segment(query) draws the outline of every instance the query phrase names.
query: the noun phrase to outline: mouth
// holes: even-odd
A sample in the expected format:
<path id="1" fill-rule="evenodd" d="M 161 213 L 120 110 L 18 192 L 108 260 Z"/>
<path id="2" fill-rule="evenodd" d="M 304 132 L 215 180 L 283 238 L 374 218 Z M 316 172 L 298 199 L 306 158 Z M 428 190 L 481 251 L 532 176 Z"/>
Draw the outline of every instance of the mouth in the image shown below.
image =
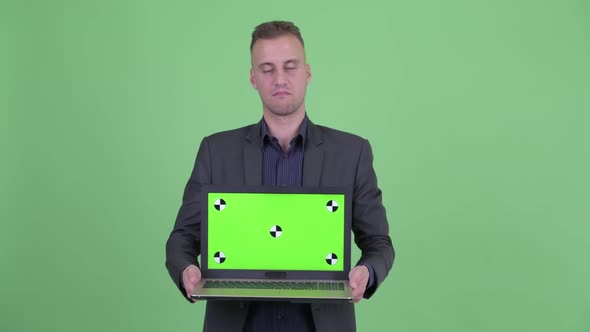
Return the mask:
<path id="1" fill-rule="evenodd" d="M 280 96 L 278 97 L 285 96 L 289 95 L 291 94 L 287 91 L 281 90 L 282 91 L 278 91 L 274 93 L 273 92 L 273 96 Z"/>

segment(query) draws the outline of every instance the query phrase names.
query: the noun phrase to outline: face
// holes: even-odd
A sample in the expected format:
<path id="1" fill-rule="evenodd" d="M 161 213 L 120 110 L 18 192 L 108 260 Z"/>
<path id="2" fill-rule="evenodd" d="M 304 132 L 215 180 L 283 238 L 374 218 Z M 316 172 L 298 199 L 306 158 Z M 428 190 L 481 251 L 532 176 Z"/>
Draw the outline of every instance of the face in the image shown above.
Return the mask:
<path id="1" fill-rule="evenodd" d="M 252 67 L 250 73 L 250 82 L 260 95 L 264 112 L 269 112 L 277 116 L 287 116 L 299 112 L 304 112 L 305 108 L 304 100 L 307 86 L 312 77 L 309 65 L 305 61 L 305 54 L 304 49 L 297 37 L 290 35 L 285 35 L 271 39 L 258 39 L 254 45 L 251 54 Z"/>

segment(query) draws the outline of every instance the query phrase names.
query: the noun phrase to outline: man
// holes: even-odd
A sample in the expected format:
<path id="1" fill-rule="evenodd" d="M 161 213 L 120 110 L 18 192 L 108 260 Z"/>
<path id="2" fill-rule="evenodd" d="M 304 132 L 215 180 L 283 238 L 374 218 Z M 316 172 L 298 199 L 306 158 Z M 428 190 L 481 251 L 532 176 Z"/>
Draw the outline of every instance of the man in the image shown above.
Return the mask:
<path id="1" fill-rule="evenodd" d="M 166 265 L 171 276 L 183 295 L 191 302 L 190 294 L 201 277 L 197 257 L 200 252 L 200 187 L 206 184 L 315 186 L 349 186 L 353 187 L 352 227 L 356 243 L 362 251 L 361 259 L 348 275 L 353 292 L 353 303 L 323 304 L 299 304 L 284 302 L 207 301 L 204 331 L 355 331 L 354 303 L 372 295 L 391 269 L 394 257 L 386 216 L 372 163 L 372 152 L 368 141 L 357 136 L 313 124 L 307 117 L 305 107 L 306 88 L 311 79 L 311 68 L 306 62 L 304 43 L 298 28 L 290 22 L 274 21 L 258 25 L 252 35 L 250 82 L 260 95 L 264 118 L 257 124 L 212 135 L 203 139 L 198 152 L 194 168 L 184 192 L 183 202 L 166 247 Z"/>

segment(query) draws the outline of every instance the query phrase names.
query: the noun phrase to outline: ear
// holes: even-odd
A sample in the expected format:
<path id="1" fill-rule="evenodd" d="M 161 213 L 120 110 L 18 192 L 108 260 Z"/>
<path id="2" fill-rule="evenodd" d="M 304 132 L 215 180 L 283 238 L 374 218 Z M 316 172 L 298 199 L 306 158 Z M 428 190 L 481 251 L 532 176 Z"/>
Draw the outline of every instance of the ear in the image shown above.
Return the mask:
<path id="1" fill-rule="evenodd" d="M 256 81 L 254 75 L 253 69 L 251 67 L 250 72 L 250 82 L 253 87 L 253 88 L 257 90 L 257 86 Z"/>
<path id="2" fill-rule="evenodd" d="M 311 72 L 310 65 L 306 63 L 305 67 L 306 71 L 306 82 L 308 85 L 311 80 L 312 76 Z"/>

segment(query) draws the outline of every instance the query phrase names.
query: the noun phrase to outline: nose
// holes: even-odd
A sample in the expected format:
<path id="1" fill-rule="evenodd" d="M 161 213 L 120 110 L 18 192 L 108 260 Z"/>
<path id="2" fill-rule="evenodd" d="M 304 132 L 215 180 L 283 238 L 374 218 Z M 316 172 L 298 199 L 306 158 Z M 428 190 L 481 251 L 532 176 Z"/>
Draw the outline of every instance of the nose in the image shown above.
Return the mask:
<path id="1" fill-rule="evenodd" d="M 285 86 L 287 82 L 286 78 L 286 74 L 284 70 L 281 69 L 276 71 L 275 80 L 275 86 L 280 87 Z"/>

